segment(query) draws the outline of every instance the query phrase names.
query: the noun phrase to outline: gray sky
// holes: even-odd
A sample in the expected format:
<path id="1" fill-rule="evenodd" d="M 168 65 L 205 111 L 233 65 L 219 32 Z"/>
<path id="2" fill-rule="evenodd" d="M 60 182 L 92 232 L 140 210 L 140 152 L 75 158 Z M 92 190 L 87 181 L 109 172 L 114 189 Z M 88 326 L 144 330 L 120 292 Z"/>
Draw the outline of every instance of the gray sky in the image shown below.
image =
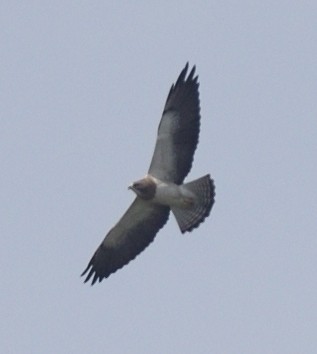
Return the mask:
<path id="1" fill-rule="evenodd" d="M 317 3 L 312 1 L 162 1 L 158 2 L 70 1 L 5 1 L 0 6 L 0 73 L 1 249 L 1 321 L 0 344 L 2 353 L 203 353 L 250 354 L 315 353 L 317 345 L 317 294 L 316 277 L 317 255 L 316 191 L 317 87 Z M 200 140 L 188 181 L 210 172 L 216 183 L 216 202 L 210 218 L 191 234 L 181 235 L 173 216 L 148 249 L 126 267 L 94 287 L 84 284 L 79 276 L 102 239 L 135 198 L 126 186 L 146 173 L 154 146 L 157 128 L 167 93 L 187 61 L 196 64 L 200 82 L 202 125 Z"/>

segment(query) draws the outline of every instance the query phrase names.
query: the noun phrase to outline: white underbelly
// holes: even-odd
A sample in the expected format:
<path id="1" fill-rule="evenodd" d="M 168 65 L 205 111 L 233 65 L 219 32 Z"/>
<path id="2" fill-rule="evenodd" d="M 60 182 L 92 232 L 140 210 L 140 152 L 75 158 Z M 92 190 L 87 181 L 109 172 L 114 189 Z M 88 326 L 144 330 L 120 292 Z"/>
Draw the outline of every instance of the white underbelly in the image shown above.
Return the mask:
<path id="1" fill-rule="evenodd" d="M 179 186 L 174 184 L 167 184 L 162 182 L 157 185 L 155 196 L 153 201 L 160 204 L 167 205 L 171 207 L 178 207 L 182 208 L 187 207 L 192 203 L 194 199 L 194 195 L 190 191 L 186 190 L 183 186 Z"/>

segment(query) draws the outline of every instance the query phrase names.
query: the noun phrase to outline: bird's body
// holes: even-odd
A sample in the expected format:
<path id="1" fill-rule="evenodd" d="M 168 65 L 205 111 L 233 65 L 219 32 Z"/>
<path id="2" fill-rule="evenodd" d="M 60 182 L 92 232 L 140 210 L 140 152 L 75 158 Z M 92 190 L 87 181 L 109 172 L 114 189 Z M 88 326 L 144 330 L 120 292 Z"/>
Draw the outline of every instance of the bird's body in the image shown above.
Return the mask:
<path id="1" fill-rule="evenodd" d="M 136 183 L 142 183 L 143 180 L 145 184 L 151 184 L 151 188 L 149 185 L 148 189 L 153 191 L 153 195 L 151 198 L 151 202 L 157 204 L 169 206 L 170 208 L 175 207 L 185 208 L 194 201 L 195 195 L 184 187 L 183 185 L 177 185 L 174 183 L 165 182 L 158 179 L 152 176 L 148 175 L 144 178 Z M 137 190 L 134 190 L 133 185 L 128 188 L 133 189 L 137 195 Z M 147 196 L 143 199 L 149 199 Z M 142 198 L 142 194 L 138 196 Z"/>
<path id="2" fill-rule="evenodd" d="M 193 193 L 182 185 L 177 185 L 173 183 L 168 183 L 157 180 L 158 183 L 155 196 L 153 202 L 160 204 L 169 206 L 172 210 L 173 207 L 182 208 L 187 208 L 193 205 L 195 198 L 195 194 Z"/>
<path id="3" fill-rule="evenodd" d="M 92 277 L 92 284 L 105 278 L 131 261 L 152 242 L 156 234 L 164 225 L 168 219 L 170 211 L 172 211 L 182 232 L 191 231 L 202 223 L 209 214 L 214 203 L 215 189 L 212 178 L 208 175 L 187 183 L 182 183 L 191 168 L 194 154 L 198 141 L 200 126 L 200 116 L 199 97 L 197 77 L 194 77 L 195 66 L 186 78 L 188 63 L 181 73 L 175 85 L 172 86 L 167 99 L 159 126 L 156 144 L 148 173 L 144 178 L 133 183 L 129 188 L 135 192 L 136 198 L 132 204 L 116 225 L 112 228 L 96 251 L 82 275 L 88 273 L 85 283 Z"/>

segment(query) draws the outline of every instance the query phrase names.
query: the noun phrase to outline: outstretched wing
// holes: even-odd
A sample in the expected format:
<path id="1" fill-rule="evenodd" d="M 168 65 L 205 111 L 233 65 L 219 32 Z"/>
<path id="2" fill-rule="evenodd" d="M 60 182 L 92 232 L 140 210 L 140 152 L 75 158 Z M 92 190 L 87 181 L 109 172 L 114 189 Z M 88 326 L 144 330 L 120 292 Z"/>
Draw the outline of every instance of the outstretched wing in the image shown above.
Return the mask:
<path id="1" fill-rule="evenodd" d="M 92 286 L 98 279 L 99 282 L 127 264 L 146 248 L 153 240 L 158 231 L 164 226 L 168 219 L 170 209 L 165 206 L 155 205 L 149 201 L 145 201 L 137 197 L 118 223 L 112 228 L 96 251 L 82 275 L 88 273 L 85 280 L 86 283 L 92 276 Z"/>
<path id="2" fill-rule="evenodd" d="M 162 180 L 179 184 L 181 184 L 191 168 L 194 154 L 198 142 L 200 126 L 200 112 L 198 84 L 194 65 L 187 78 L 188 62 L 178 78 L 175 85 L 173 84 L 168 95 L 162 117 L 159 126 L 156 144 L 149 170 L 149 174 Z"/>

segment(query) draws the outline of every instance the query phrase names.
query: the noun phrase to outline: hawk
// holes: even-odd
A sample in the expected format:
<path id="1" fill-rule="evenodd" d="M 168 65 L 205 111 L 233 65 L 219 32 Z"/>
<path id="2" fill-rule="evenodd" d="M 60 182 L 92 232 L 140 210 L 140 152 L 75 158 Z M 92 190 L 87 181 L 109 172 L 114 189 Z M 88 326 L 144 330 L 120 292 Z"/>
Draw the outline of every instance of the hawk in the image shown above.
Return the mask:
<path id="1" fill-rule="evenodd" d="M 191 231 L 202 223 L 209 214 L 214 203 L 215 191 L 214 183 L 209 174 L 188 183 L 182 183 L 192 167 L 193 158 L 198 142 L 200 127 L 200 109 L 198 76 L 195 76 L 195 65 L 187 76 L 188 62 L 169 92 L 158 129 L 157 138 L 153 156 L 147 175 L 143 178 L 133 183 L 129 188 L 136 194 L 136 198 L 117 224 L 110 230 L 94 254 L 82 275 L 86 274 L 85 283 L 92 278 L 92 286 L 97 280 L 100 282 L 127 264 L 145 249 L 154 239 L 158 231 L 164 226 L 168 219 L 171 210 L 174 215 L 182 233 Z"/>

